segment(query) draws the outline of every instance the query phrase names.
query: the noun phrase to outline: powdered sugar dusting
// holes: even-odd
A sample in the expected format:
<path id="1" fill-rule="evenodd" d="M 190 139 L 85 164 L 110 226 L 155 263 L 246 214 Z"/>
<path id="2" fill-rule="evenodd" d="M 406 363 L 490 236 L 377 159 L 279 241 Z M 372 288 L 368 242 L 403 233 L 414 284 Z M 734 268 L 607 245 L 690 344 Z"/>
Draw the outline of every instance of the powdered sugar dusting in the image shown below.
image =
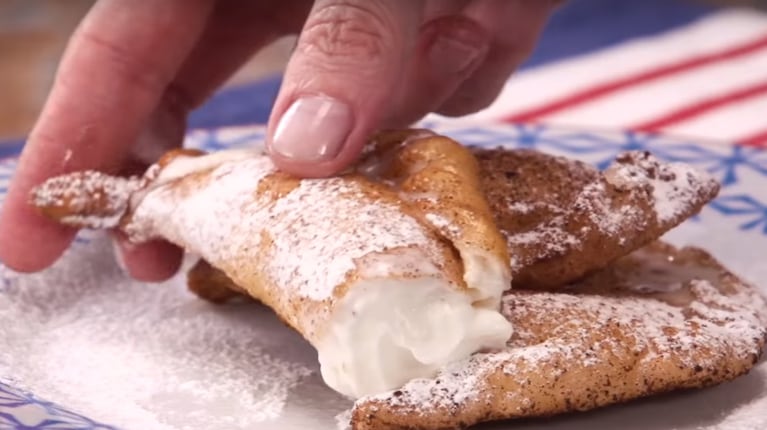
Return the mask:
<path id="1" fill-rule="evenodd" d="M 298 187 L 276 203 L 268 212 L 267 230 L 275 243 L 268 256 L 277 262 L 290 261 L 300 254 L 302 261 L 300 265 L 276 264 L 271 267 L 270 275 L 277 285 L 296 286 L 301 295 L 317 300 L 325 300 L 332 295 L 335 287 L 343 283 L 348 275 L 356 270 L 357 260 L 367 255 L 402 247 L 418 247 L 427 255 L 437 258 L 439 251 L 427 235 L 427 230 L 414 219 L 404 214 L 397 205 L 378 198 L 371 198 L 359 182 L 352 182 L 339 177 L 322 180 L 304 180 Z"/>
<path id="2" fill-rule="evenodd" d="M 234 258 L 238 250 L 247 246 L 258 247 L 259 235 L 254 234 L 262 229 L 263 218 L 240 217 L 239 213 L 247 206 L 264 206 L 269 202 L 255 197 L 255 192 L 261 180 L 277 170 L 267 157 L 253 157 L 241 161 L 224 163 L 214 169 L 207 179 L 201 178 L 191 193 L 189 188 L 168 186 L 158 186 L 151 189 L 135 206 L 131 221 L 124 229 L 134 240 L 146 240 L 159 234 L 176 243 L 183 243 L 189 250 L 221 260 Z"/>
<path id="3" fill-rule="evenodd" d="M 108 228 L 116 226 L 128 207 L 128 200 L 130 195 L 142 186 L 139 178 L 123 178 L 113 177 L 97 171 L 82 171 L 52 178 L 47 181 L 33 191 L 32 202 L 35 206 L 44 210 L 55 211 L 63 223 L 79 227 L 102 228 Z"/>
<path id="4" fill-rule="evenodd" d="M 535 202 L 526 202 L 512 201 L 507 205 L 507 209 L 512 213 L 521 214 L 525 214 L 529 213 L 533 211 L 536 204 Z"/>
<path id="5" fill-rule="evenodd" d="M 470 410 L 476 405 L 499 404 L 511 405 L 510 414 L 523 414 L 543 389 L 556 386 L 557 379 L 566 372 L 594 366 L 625 366 L 622 371 L 645 376 L 645 383 L 662 385 L 658 371 L 665 362 L 692 371 L 715 369 L 726 373 L 725 366 L 736 360 L 750 361 L 760 353 L 767 331 L 767 301 L 752 288 L 739 283 L 728 274 L 709 279 L 711 268 L 698 265 L 702 279 L 687 278 L 692 302 L 681 306 L 636 293 L 625 294 L 630 285 L 614 285 L 618 289 L 611 293 L 610 278 L 593 278 L 605 293 L 591 294 L 509 292 L 503 299 L 503 313 L 514 323 L 516 331 L 506 350 L 475 355 L 442 369 L 436 378 L 413 380 L 399 390 L 358 400 L 355 408 L 390 408 L 432 416 Z M 667 270 L 684 265 L 667 258 Z M 632 280 L 639 279 L 626 266 L 622 269 Z M 689 267 L 680 273 L 688 276 L 694 273 Z M 588 284 L 571 291 L 589 288 Z M 499 382 L 503 384 L 503 390 L 497 390 Z M 658 267 L 647 267 L 651 272 Z M 732 290 L 725 295 L 721 290 Z"/>
<path id="6" fill-rule="evenodd" d="M 564 228 L 564 217 L 558 217 L 553 219 L 551 223 L 540 225 L 533 230 L 515 234 L 510 234 L 507 232 L 502 232 L 506 239 L 510 249 L 519 249 L 523 247 L 534 246 L 543 246 L 542 254 L 547 255 L 560 255 L 565 253 L 570 249 L 579 245 L 581 241 L 576 236 L 567 232 Z M 534 259 L 528 254 L 511 252 L 511 267 L 514 272 L 533 263 Z"/>
<path id="7" fill-rule="evenodd" d="M 719 417 L 721 421 L 710 427 L 710 430 L 761 430 L 767 428 L 767 414 L 764 412 L 767 411 L 767 396 L 762 396 L 738 407 L 736 410 Z M 764 377 L 767 373 L 767 366 L 763 366 L 760 373 Z"/>
<path id="8" fill-rule="evenodd" d="M 615 235 L 628 225 L 632 225 L 636 229 L 642 229 L 646 223 L 643 216 L 641 208 L 630 202 L 615 206 L 607 191 L 605 184 L 600 179 L 585 186 L 573 204 L 574 208 L 588 215 L 592 224 L 607 234 L 611 236 Z"/>
<path id="9" fill-rule="evenodd" d="M 605 171 L 605 179 L 619 189 L 625 189 L 646 187 L 652 190 L 653 204 L 659 224 L 669 222 L 685 213 L 700 194 L 712 194 L 718 190 L 719 185 L 710 175 L 684 163 L 663 163 L 648 152 L 635 151 L 624 153 L 617 157 L 617 161 Z"/>
<path id="10" fill-rule="evenodd" d="M 501 230 L 507 240 L 515 272 L 537 262 L 585 250 L 591 252 L 595 242 L 616 244 L 616 257 L 647 240 L 640 239 L 652 229 L 660 230 L 659 234 L 682 221 L 698 207 L 715 195 L 718 189 L 718 183 L 707 174 L 682 163 L 662 163 L 649 153 L 633 151 L 620 154 L 612 165 L 602 174 L 582 164 L 559 157 L 550 157 L 548 161 L 572 177 L 588 178 L 579 188 L 572 187 L 571 195 L 543 196 L 543 200 L 507 201 L 501 211 L 525 219 L 534 219 L 536 222 L 527 222 L 524 229 Z M 535 196 L 534 191 L 523 195 Z"/>
<path id="11" fill-rule="evenodd" d="M 461 229 L 459 226 L 452 222 L 442 215 L 435 213 L 425 213 L 425 219 L 447 237 L 458 237 L 461 233 Z"/>
<path id="12" fill-rule="evenodd" d="M 350 408 L 340 413 L 335 416 L 336 424 L 336 430 L 352 430 L 351 424 L 352 414 L 352 409 Z"/>
<path id="13" fill-rule="evenodd" d="M 264 272 L 279 288 L 295 288 L 300 295 L 315 300 L 327 300 L 356 268 L 357 260 L 366 255 L 401 247 L 418 247 L 436 263 L 441 261 L 440 253 L 425 227 L 414 218 L 404 214 L 396 202 L 371 194 L 370 185 L 362 180 L 338 177 L 316 180 L 299 180 L 283 195 L 257 191 L 261 183 L 277 170 L 265 155 L 252 155 L 245 159 L 224 162 L 213 170 L 190 194 L 176 186 L 159 186 L 148 193 L 136 207 L 131 224 L 126 229 L 134 238 L 141 239 L 159 235 L 183 245 L 214 263 L 250 256 L 264 266 Z M 266 251 L 260 249 L 263 238 L 267 238 Z M 288 181 L 281 181 L 283 185 L 292 186 Z"/>
<path id="14" fill-rule="evenodd" d="M 690 166 L 682 163 L 674 163 L 666 166 L 670 174 L 670 179 L 667 181 L 662 180 L 653 182 L 653 196 L 656 203 L 655 208 L 658 218 L 661 222 L 665 222 L 678 216 L 685 211 L 685 207 L 679 203 L 689 200 L 692 189 L 698 188 L 702 183 L 701 174 Z"/>
<path id="15" fill-rule="evenodd" d="M 511 251 L 511 264 L 513 270 L 518 270 L 543 258 L 563 255 L 572 250 L 580 248 L 586 237 L 592 233 L 591 229 L 597 229 L 607 236 L 615 236 L 629 225 L 641 230 L 646 223 L 641 209 L 631 202 L 618 205 L 614 205 L 604 183 L 600 179 L 586 185 L 578 194 L 572 203 L 564 207 L 549 204 L 531 203 L 524 205 L 518 202 L 510 207 L 513 211 L 525 214 L 540 210 L 547 214 L 532 230 L 511 233 L 502 230 Z M 582 215 L 589 220 L 581 230 L 573 230 L 573 220 Z M 512 252 L 521 249 L 536 249 L 536 252 Z"/>
<path id="16" fill-rule="evenodd" d="M 77 247 L 51 270 L 40 274 L 10 278 L 0 298 L 0 378 L 97 420 L 125 428 L 168 430 L 186 428 L 220 430 L 259 428 L 281 417 L 291 390 L 305 378 L 314 373 L 313 352 L 297 335 L 283 326 L 262 306 L 247 304 L 220 309 L 204 303 L 186 292 L 181 278 L 162 285 L 144 285 L 128 280 L 119 272 L 111 259 L 107 241 L 101 240 L 87 247 Z"/>

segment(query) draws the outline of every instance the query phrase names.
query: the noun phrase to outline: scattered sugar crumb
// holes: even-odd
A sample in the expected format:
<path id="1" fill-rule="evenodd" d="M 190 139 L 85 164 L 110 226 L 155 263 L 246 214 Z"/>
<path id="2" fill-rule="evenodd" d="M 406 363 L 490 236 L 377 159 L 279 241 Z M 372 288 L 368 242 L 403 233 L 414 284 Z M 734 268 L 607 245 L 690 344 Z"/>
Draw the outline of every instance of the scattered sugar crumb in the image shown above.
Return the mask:
<path id="1" fill-rule="evenodd" d="M 529 213 L 534 210 L 535 204 L 533 203 L 515 201 L 511 202 L 507 205 L 507 209 L 512 213 L 525 214 Z"/>

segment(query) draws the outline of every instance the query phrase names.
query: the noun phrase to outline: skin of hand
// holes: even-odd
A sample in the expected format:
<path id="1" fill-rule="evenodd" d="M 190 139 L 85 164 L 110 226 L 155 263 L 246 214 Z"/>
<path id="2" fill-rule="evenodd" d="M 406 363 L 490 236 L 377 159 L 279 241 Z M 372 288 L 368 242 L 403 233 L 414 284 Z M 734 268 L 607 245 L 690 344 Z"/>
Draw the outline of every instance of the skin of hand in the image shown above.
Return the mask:
<path id="1" fill-rule="evenodd" d="M 353 162 L 362 150 L 366 137 L 379 128 L 407 126 L 432 111 L 453 117 L 474 112 L 492 103 L 513 71 L 530 54 L 545 23 L 559 1 L 544 0 L 149 0 L 139 7 L 126 0 L 99 0 L 80 24 L 68 44 L 46 104 L 26 144 L 0 216 L 0 262 L 19 272 L 40 271 L 55 262 L 70 244 L 76 232 L 43 218 L 27 203 L 30 190 L 51 176 L 87 169 L 124 174 L 138 173 L 164 153 L 182 143 L 188 113 L 203 102 L 256 51 L 283 35 L 299 34 L 268 123 L 267 149 L 276 164 L 284 170 L 303 177 L 320 177 L 334 174 Z M 158 282 L 173 275 L 179 268 L 182 251 L 160 240 L 135 246 L 115 232 L 117 260 L 133 278 Z"/>

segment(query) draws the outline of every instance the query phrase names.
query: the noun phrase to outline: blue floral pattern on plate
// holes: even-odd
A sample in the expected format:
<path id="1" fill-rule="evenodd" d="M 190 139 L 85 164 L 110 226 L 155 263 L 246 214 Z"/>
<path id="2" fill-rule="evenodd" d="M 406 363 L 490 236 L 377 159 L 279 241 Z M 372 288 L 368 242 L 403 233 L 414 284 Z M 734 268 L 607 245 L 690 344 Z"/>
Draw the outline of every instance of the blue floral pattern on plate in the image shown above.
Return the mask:
<path id="1" fill-rule="evenodd" d="M 726 217 L 741 231 L 767 236 L 767 192 L 758 193 L 767 189 L 763 184 L 767 184 L 767 151 L 734 145 L 710 144 L 653 134 L 642 134 L 630 132 L 590 131 L 552 128 L 541 125 L 502 124 L 492 125 L 464 125 L 439 122 L 420 124 L 453 138 L 467 145 L 488 147 L 499 146 L 515 148 L 530 148 L 583 160 L 603 169 L 609 165 L 617 154 L 630 150 L 649 150 L 663 160 L 689 163 L 714 175 L 723 184 L 720 196 L 700 213 L 696 220 L 705 223 L 709 217 Z M 0 383 L 0 429 L 51 430 L 108 430 L 116 427 L 100 423 L 19 389 L 7 380 Z M 243 127 L 214 130 L 201 130 L 188 133 L 186 146 L 209 150 L 247 146 L 264 140 L 263 127 Z M 15 158 L 0 159 L 0 204 L 5 196 L 10 179 L 16 165 Z M 88 243 L 88 232 L 79 235 L 78 244 Z M 0 273 L 0 295 L 8 278 Z"/>
<path id="2" fill-rule="evenodd" d="M 72 412 L 53 403 L 38 398 L 33 395 L 0 382 L 0 430 L 116 430 L 115 427 L 98 423 L 84 416 Z"/>

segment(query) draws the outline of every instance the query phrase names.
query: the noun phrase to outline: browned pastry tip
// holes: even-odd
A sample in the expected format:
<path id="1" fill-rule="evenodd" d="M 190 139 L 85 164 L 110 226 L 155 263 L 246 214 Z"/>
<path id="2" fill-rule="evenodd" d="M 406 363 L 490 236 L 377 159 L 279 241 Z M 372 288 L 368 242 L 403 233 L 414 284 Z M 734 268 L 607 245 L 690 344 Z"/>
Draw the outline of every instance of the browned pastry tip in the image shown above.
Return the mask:
<path id="1" fill-rule="evenodd" d="M 697 212 L 718 194 L 719 184 L 704 173 L 692 170 L 689 166 L 661 162 L 645 151 L 623 153 L 604 173 L 582 162 L 530 150 L 486 149 L 474 148 L 473 152 L 479 160 L 483 190 L 492 208 L 498 226 L 507 239 L 516 288 L 549 289 L 560 287 L 600 268 L 659 237 Z"/>
<path id="2" fill-rule="evenodd" d="M 45 216 L 66 225 L 77 227 L 98 228 L 107 228 L 117 226 L 128 208 L 130 194 L 140 187 L 140 180 L 136 178 L 123 178 L 109 175 L 96 171 L 81 171 L 51 178 L 32 190 L 31 197 L 31 204 L 35 207 Z"/>
<path id="3" fill-rule="evenodd" d="M 81 228 L 110 228 L 118 226 L 128 214 L 130 199 L 133 193 L 144 187 L 164 168 L 174 160 L 180 157 L 192 157 L 204 155 L 204 151 L 193 149 L 175 149 L 164 154 L 153 167 L 148 170 L 143 177 L 121 177 L 93 170 L 78 171 L 50 178 L 32 190 L 30 196 L 30 204 L 46 217 L 66 225 Z"/>

